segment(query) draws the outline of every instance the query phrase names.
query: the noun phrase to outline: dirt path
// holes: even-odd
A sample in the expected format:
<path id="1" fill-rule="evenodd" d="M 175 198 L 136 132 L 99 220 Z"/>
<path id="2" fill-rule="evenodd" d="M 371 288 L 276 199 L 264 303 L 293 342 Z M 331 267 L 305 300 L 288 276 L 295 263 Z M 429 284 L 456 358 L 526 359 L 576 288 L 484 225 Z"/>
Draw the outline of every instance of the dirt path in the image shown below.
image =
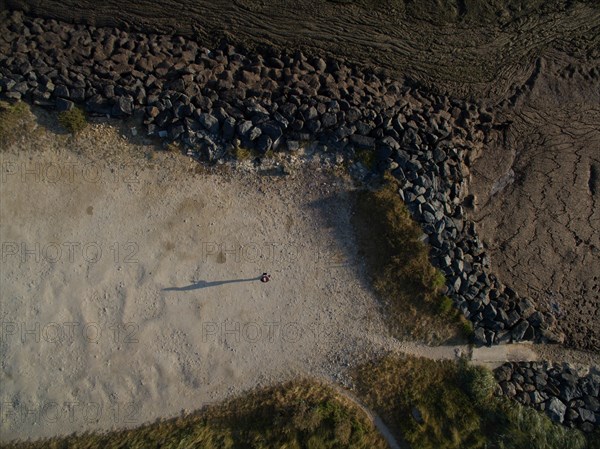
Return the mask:
<path id="1" fill-rule="evenodd" d="M 392 352 L 437 360 L 455 360 L 459 358 L 463 358 L 474 364 L 482 365 L 492 369 L 496 368 L 506 362 L 523 362 L 545 360 L 557 363 L 570 363 L 580 365 L 600 367 L 600 355 L 593 352 L 570 349 L 557 345 L 550 344 L 518 343 L 479 347 L 475 347 L 466 344 L 431 346 L 416 342 L 402 342 L 390 337 L 383 337 L 375 334 L 371 339 L 376 347 Z"/>
<path id="2" fill-rule="evenodd" d="M 361 400 L 348 390 L 342 388 L 338 385 L 334 383 L 327 384 L 340 395 L 344 397 L 350 401 L 361 410 L 376 427 L 389 445 L 390 449 L 410 449 L 410 446 L 405 441 L 397 439 L 389 428 L 379 416 L 379 415 L 365 405 Z"/>

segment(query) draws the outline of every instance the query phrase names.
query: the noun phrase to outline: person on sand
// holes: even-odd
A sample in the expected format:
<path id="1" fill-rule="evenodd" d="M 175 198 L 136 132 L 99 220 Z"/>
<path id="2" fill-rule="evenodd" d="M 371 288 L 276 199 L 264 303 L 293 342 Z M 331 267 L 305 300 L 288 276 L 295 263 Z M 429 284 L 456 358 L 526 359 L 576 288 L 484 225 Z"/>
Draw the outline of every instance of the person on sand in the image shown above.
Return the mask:
<path id="1" fill-rule="evenodd" d="M 269 282 L 271 276 L 267 273 L 265 272 L 261 275 L 260 280 L 260 281 L 264 283 Z"/>

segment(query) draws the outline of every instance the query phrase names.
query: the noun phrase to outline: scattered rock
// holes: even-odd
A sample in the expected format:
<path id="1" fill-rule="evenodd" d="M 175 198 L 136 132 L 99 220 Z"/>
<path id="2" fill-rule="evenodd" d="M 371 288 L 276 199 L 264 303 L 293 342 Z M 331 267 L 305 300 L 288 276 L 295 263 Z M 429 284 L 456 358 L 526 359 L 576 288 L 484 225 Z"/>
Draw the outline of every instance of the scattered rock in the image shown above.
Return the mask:
<path id="1" fill-rule="evenodd" d="M 60 112 L 72 110 L 75 106 L 75 103 L 71 101 L 64 98 L 57 98 L 55 104 L 56 110 Z"/>
<path id="2" fill-rule="evenodd" d="M 208 113 L 201 113 L 198 117 L 199 122 L 205 130 L 212 134 L 218 134 L 219 130 L 219 122 L 217 118 L 212 115 Z"/>
<path id="3" fill-rule="evenodd" d="M 117 100 L 112 109 L 112 114 L 117 117 L 127 116 L 128 115 L 132 115 L 134 106 L 133 105 L 133 101 L 130 97 L 120 96 Z"/>

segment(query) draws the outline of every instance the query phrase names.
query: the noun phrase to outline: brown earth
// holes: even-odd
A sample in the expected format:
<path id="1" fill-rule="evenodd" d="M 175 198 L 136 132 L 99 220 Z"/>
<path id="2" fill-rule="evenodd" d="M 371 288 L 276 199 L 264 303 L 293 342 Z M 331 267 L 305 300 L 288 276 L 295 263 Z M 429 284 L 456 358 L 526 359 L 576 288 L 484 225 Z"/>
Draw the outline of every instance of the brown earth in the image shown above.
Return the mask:
<path id="1" fill-rule="evenodd" d="M 477 200 L 469 216 L 477 222 L 477 230 L 492 256 L 493 269 L 504 283 L 563 314 L 560 324 L 567 336 L 567 345 L 599 351 L 600 347 L 600 255 L 598 197 L 600 169 L 600 13 L 597 1 L 578 2 L 551 0 L 438 1 L 364 0 L 349 1 L 219 0 L 105 1 L 101 6 L 90 0 L 43 1 L 25 0 L 0 0 L 0 4 L 19 8 L 35 14 L 72 21 L 150 31 L 175 32 L 197 36 L 202 43 L 211 44 L 226 36 L 236 43 L 251 47 L 262 44 L 327 54 L 388 70 L 390 74 L 433 90 L 490 104 L 495 112 L 496 131 L 471 168 L 470 187 Z"/>
<path id="2" fill-rule="evenodd" d="M 471 216 L 477 223 L 478 230 L 492 256 L 492 269 L 501 279 L 520 293 L 531 296 L 536 302 L 559 312 L 559 325 L 566 334 L 567 345 L 594 350 L 600 349 L 600 214 L 599 205 L 600 145 L 600 86 L 597 69 L 576 60 L 544 59 L 538 60 L 536 72 L 526 92 L 520 96 L 511 114 L 512 124 L 494 144 L 490 145 L 473 167 L 471 190 L 476 195 L 475 209 Z"/>
<path id="3" fill-rule="evenodd" d="M 494 0 L 485 2 L 478 0 L 428 0 L 415 2 L 407 0 L 294 0 L 179 0 L 132 0 L 126 2 L 109 0 L 99 3 L 93 0 L 0 0 L 0 6 L 5 5 L 46 17 L 101 26 L 116 26 L 127 29 L 195 35 L 206 44 L 214 43 L 225 36 L 235 42 L 252 46 L 266 44 L 293 50 L 298 48 L 345 58 L 356 63 L 387 69 L 393 74 L 407 76 L 423 84 L 461 96 L 505 98 L 513 88 L 525 82 L 530 75 L 536 58 L 552 48 L 560 48 L 569 52 L 580 51 L 582 55 L 597 45 L 600 32 L 600 9 L 595 1 L 575 2 L 564 0 Z"/>

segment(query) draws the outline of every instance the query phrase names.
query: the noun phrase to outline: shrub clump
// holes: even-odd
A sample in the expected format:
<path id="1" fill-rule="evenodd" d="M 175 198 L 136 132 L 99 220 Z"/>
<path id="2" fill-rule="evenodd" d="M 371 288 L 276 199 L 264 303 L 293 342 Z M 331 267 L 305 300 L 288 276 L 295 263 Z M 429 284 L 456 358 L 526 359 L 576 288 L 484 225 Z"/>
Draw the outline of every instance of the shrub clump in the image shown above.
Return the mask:
<path id="1" fill-rule="evenodd" d="M 462 384 L 463 389 L 476 404 L 483 405 L 491 398 L 497 385 L 493 374 L 490 370 L 480 366 L 469 365 L 465 363 L 463 363 L 460 370 L 461 377 L 463 385 Z"/>
<path id="2" fill-rule="evenodd" d="M 432 449 L 518 449 L 522 448 L 539 449 L 594 449 L 594 434 L 590 435 L 588 443 L 582 432 L 553 423 L 545 414 L 510 400 L 493 396 L 496 385 L 492 372 L 485 368 L 469 365 L 465 362 L 437 361 L 410 356 L 389 355 L 380 359 L 363 365 L 357 368 L 353 377 L 356 381 L 358 395 L 383 418 L 397 436 L 402 436 L 413 448 Z"/>
<path id="3" fill-rule="evenodd" d="M 82 109 L 78 108 L 73 108 L 73 109 L 66 111 L 60 113 L 58 117 L 59 122 L 63 128 L 65 128 L 69 133 L 74 134 L 81 132 L 88 124 L 87 119 L 85 113 Z"/>
<path id="4" fill-rule="evenodd" d="M 429 262 L 429 246 L 423 242 L 423 232 L 418 224 L 413 219 L 398 193 L 399 186 L 394 178 L 388 175 L 384 179 L 384 184 L 378 191 L 365 191 L 357 193 L 354 210 L 353 223 L 357 236 L 360 249 L 366 261 L 367 272 L 383 304 L 390 329 L 399 338 L 415 338 L 433 342 L 445 341 L 462 334 L 461 327 L 457 311 L 450 300 L 440 292 L 446 281 L 444 275 Z"/>
<path id="5" fill-rule="evenodd" d="M 252 158 L 253 156 L 253 152 L 243 147 L 237 146 L 234 151 L 234 155 L 236 160 L 241 161 L 247 160 Z"/>
<path id="6" fill-rule="evenodd" d="M 23 102 L 18 102 L 12 105 L 5 102 L 0 102 L 0 147 L 4 148 L 13 142 L 21 132 L 25 132 L 27 128 L 28 120 L 31 116 L 28 106 Z"/>
<path id="7" fill-rule="evenodd" d="M 571 429 L 552 422 L 544 413 L 505 398 L 495 398 L 494 403 L 496 407 L 495 414 L 497 418 L 496 425 L 503 431 L 496 434 L 495 445 L 500 449 L 518 449 L 526 447 L 533 449 L 590 449 L 598 447 L 598 432 L 589 435 L 586 443 L 586 437 L 582 432 L 575 429 Z"/>

